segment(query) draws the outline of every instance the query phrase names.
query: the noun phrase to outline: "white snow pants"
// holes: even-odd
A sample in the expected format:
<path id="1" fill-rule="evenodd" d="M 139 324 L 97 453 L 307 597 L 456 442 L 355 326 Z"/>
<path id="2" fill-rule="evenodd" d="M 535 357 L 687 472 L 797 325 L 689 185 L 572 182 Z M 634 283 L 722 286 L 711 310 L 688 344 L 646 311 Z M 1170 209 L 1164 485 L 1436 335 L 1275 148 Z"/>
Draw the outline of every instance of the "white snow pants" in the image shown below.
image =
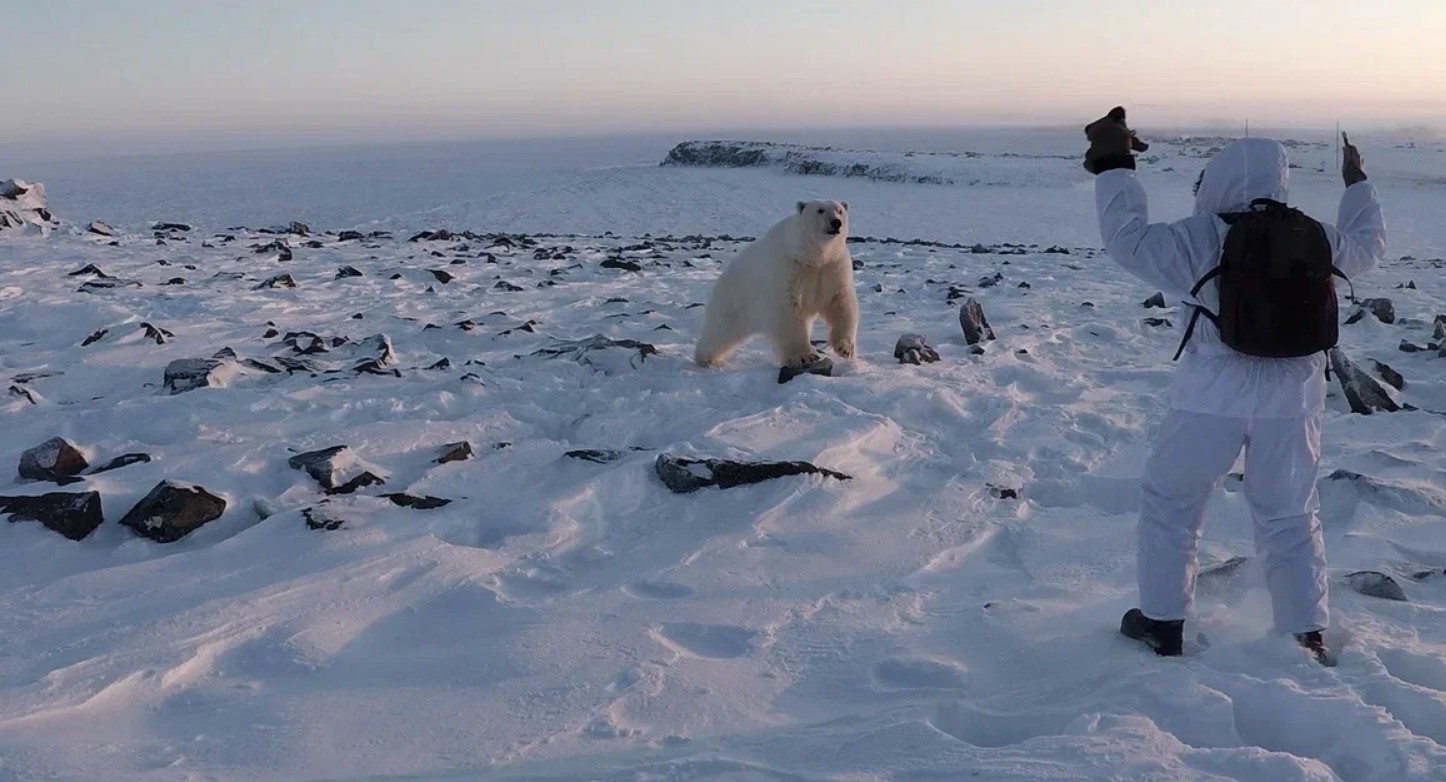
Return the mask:
<path id="1" fill-rule="evenodd" d="M 1326 566 L 1321 528 L 1317 514 L 1316 482 L 1320 453 L 1322 416 L 1292 419 L 1251 419 L 1229 418 L 1174 410 L 1164 420 L 1145 468 L 1138 534 L 1138 577 L 1141 611 L 1156 620 L 1183 620 L 1192 609 L 1197 571 L 1196 555 L 1208 499 L 1245 448 L 1244 493 L 1253 515 L 1256 552 L 1263 557 L 1267 585 L 1272 598 L 1276 631 L 1297 634 L 1325 628 L 1328 620 Z"/>

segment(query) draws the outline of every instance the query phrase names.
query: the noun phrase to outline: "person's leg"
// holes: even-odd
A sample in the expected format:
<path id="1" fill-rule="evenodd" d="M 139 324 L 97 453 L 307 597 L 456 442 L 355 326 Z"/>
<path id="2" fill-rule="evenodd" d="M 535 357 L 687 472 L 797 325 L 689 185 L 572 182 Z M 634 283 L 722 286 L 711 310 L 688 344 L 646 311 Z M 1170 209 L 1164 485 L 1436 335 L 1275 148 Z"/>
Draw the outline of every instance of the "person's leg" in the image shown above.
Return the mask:
<path id="1" fill-rule="evenodd" d="M 1233 465 L 1245 441 L 1248 421 L 1172 410 L 1161 425 L 1142 480 L 1142 500 L 1138 531 L 1138 577 L 1141 612 L 1151 620 L 1184 620 L 1193 603 L 1197 567 L 1196 554 L 1208 500 L 1216 486 Z"/>
<path id="2" fill-rule="evenodd" d="M 1244 492 L 1253 513 L 1257 551 L 1264 558 L 1266 582 L 1272 598 L 1276 630 L 1283 633 L 1302 634 L 1324 629 L 1328 623 L 1327 576 L 1322 532 L 1317 513 L 1316 483 L 1319 463 L 1322 416 L 1300 419 L 1260 419 L 1252 422 L 1247 438 Z"/>

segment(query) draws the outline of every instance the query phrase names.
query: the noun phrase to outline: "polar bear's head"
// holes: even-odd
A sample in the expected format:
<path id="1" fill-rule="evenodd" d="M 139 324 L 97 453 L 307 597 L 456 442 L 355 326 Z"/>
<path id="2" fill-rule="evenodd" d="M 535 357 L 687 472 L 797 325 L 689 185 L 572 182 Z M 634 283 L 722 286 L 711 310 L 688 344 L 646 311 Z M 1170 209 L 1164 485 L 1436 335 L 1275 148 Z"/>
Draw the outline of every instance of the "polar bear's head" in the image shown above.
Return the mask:
<path id="1" fill-rule="evenodd" d="M 847 202 L 831 201 L 799 201 L 796 206 L 798 219 L 803 222 L 803 236 L 810 239 L 815 238 L 820 243 L 836 238 L 843 238 L 847 236 L 848 226 L 848 206 Z"/>

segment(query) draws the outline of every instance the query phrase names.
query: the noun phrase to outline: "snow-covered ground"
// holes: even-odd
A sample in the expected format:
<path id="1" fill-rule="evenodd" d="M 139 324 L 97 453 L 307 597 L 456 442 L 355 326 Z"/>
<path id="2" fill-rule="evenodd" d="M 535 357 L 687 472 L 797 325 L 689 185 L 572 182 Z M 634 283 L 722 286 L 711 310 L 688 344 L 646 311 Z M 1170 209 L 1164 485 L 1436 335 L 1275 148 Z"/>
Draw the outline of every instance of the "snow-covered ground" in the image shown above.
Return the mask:
<path id="1" fill-rule="evenodd" d="M 0 394 L 0 468 L 55 435 L 77 442 L 93 465 L 130 452 L 153 457 L 64 488 L 0 477 L 0 495 L 98 490 L 106 522 L 80 543 L 29 522 L 0 525 L 0 780 L 718 779 L 745 780 L 1446 780 L 1446 417 L 1446 359 L 1397 346 L 1433 342 L 1432 318 L 1446 312 L 1446 151 L 1428 140 L 1358 139 L 1386 206 L 1392 260 L 1356 292 L 1393 298 L 1400 321 L 1345 326 L 1343 347 L 1361 365 L 1385 361 L 1407 379 L 1399 398 L 1422 410 L 1360 417 L 1332 398 L 1320 492 L 1332 571 L 1334 669 L 1322 669 L 1267 631 L 1270 607 L 1254 560 L 1204 576 L 1191 657 L 1163 661 L 1117 636 L 1118 616 L 1132 604 L 1136 480 L 1164 400 L 1182 312 L 1143 308 L 1150 293 L 1097 252 L 1090 179 L 1074 160 L 1079 132 L 792 140 L 858 149 L 1019 151 L 1017 181 L 936 185 L 656 166 L 677 139 L 320 151 L 40 164 L 0 173 L 47 183 L 51 211 L 68 224 L 48 237 L 0 239 Z M 834 378 L 806 376 L 780 386 L 763 344 L 752 343 L 723 370 L 700 370 L 687 361 L 710 283 L 742 237 L 761 233 L 802 197 L 850 200 L 861 312 L 860 357 Z M 672 495 L 653 473 L 658 454 L 811 461 L 853 478 L 790 477 L 751 486 Z M 117 523 L 161 479 L 198 483 L 228 501 L 221 518 L 173 544 L 145 541 Z M 1158 218 L 1183 215 L 1210 140 L 1150 141 L 1157 160 L 1141 167 Z M 289 457 L 343 443 L 385 475 L 386 484 L 330 498 Z M 1211 509 L 1202 556 L 1208 566 L 1253 553 L 1247 509 L 1232 479 Z M 1329 220 L 1340 188 L 1327 144 L 1299 147 L 1293 200 Z M 161 387 L 167 364 L 230 349 L 213 386 L 173 395 Z M 657 355 L 604 349 L 588 364 L 535 352 L 597 334 L 653 344 Z M 971 356 L 956 321 L 960 294 L 980 300 L 999 338 Z M 1352 592 L 1344 577 L 1363 568 L 1393 574 L 1410 600 L 1390 602 Z M 900 366 L 891 355 L 896 337 L 921 331 L 944 355 L 939 364 Z M 379 495 L 397 492 L 452 500 L 438 509 L 401 508 Z M 290 331 L 318 334 L 330 349 L 308 355 L 282 340 Z M 352 370 L 378 351 L 377 333 L 392 345 L 380 375 Z M 435 465 L 443 444 L 466 440 L 475 458 Z M 258 232 L 294 219 L 311 223 L 312 237 Z M 118 228 L 117 241 L 80 232 L 93 218 Z M 156 243 L 154 220 L 194 223 Z M 442 229 L 474 235 L 409 242 L 416 231 Z M 616 451 L 590 461 L 565 455 L 580 448 Z M 282 360 L 311 362 L 303 371 L 268 372 Z M 600 266 L 608 258 L 639 264 L 638 272 Z M 343 526 L 311 530 L 305 512 Z M 393 233 L 341 241 L 341 230 Z M 288 273 L 296 288 L 257 286 Z"/>

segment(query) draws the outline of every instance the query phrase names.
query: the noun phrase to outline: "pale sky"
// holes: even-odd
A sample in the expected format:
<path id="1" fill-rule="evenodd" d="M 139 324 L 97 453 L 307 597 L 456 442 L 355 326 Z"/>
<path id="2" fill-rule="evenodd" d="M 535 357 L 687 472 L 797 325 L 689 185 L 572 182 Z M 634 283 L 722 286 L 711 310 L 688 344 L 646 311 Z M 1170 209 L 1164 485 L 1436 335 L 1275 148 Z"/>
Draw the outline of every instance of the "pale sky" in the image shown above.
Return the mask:
<path id="1" fill-rule="evenodd" d="M 0 68 L 0 142 L 124 145 L 138 141 L 234 146 L 407 139 L 524 137 L 767 128 L 1011 124 L 1081 124 L 1117 104 L 1128 105 L 1137 124 L 1224 122 L 1282 126 L 1446 124 L 1446 0 L 1144 0 L 1112 4 L 1058 0 L 710 0 L 0 0 L 5 62 Z"/>

